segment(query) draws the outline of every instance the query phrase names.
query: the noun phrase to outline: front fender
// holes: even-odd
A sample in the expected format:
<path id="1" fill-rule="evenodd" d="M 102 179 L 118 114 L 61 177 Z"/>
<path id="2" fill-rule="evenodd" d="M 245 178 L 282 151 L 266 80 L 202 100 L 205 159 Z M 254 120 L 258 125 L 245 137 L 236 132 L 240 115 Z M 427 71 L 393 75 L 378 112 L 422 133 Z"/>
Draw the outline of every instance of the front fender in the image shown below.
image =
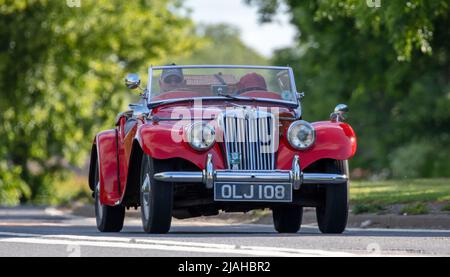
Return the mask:
<path id="1" fill-rule="evenodd" d="M 111 206 L 115 205 L 120 200 L 121 196 L 119 186 L 118 162 L 117 149 L 117 131 L 113 128 L 112 130 L 108 130 L 98 133 L 96 137 L 97 159 L 99 171 L 100 191 L 100 200 L 102 204 Z"/>
<path id="2" fill-rule="evenodd" d="M 317 160 L 324 159 L 347 160 L 354 156 L 357 146 L 356 134 L 350 125 L 340 122 L 321 121 L 319 122 L 312 123 L 316 132 L 316 141 L 312 147 L 303 151 L 297 150 L 291 147 L 285 135 L 281 138 L 278 152 L 277 169 L 291 169 L 292 165 L 291 164 L 294 155 L 299 155 L 301 168 L 304 169 Z"/>
<path id="3" fill-rule="evenodd" d="M 136 137 L 143 152 L 155 159 L 181 158 L 189 161 L 195 165 L 200 169 L 204 169 L 208 152 L 211 153 L 213 157 L 213 162 L 216 169 L 225 169 L 225 162 L 220 148 L 217 142 L 213 147 L 206 151 L 198 151 L 193 149 L 188 143 L 181 139 L 183 130 L 183 128 L 179 128 L 180 121 L 160 121 L 162 122 L 149 123 L 141 125 L 137 130 Z"/>

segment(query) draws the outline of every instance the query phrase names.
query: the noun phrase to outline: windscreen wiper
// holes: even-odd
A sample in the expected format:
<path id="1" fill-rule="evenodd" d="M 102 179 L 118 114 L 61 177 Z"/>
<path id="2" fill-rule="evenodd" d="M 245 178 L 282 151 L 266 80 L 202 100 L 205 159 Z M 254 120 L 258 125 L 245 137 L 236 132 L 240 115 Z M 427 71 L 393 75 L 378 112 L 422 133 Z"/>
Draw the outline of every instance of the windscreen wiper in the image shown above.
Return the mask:
<path id="1" fill-rule="evenodd" d="M 221 92 L 216 93 L 220 96 L 221 96 L 235 100 L 247 100 L 239 97 L 233 96 L 229 94 Z"/>

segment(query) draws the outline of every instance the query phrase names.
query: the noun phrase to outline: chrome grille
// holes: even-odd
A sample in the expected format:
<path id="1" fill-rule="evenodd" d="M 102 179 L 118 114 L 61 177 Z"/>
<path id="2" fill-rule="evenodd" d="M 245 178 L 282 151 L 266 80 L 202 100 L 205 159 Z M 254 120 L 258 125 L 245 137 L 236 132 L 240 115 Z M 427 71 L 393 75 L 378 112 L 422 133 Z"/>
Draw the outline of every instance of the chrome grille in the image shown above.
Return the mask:
<path id="1" fill-rule="evenodd" d="M 260 111 L 243 109 L 236 109 L 238 110 L 228 111 L 222 115 L 221 124 L 223 127 L 225 151 L 227 155 L 227 165 L 229 169 L 236 170 L 273 170 L 275 167 L 275 147 L 278 142 L 277 131 L 275 127 L 275 123 L 274 116 L 270 113 Z"/>

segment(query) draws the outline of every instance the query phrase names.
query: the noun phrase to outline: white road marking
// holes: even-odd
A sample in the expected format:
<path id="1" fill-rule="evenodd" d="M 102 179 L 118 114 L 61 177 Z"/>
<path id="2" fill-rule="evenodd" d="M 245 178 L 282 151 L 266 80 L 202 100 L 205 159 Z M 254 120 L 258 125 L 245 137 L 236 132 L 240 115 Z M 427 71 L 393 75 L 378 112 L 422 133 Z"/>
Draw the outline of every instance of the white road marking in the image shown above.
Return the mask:
<path id="1" fill-rule="evenodd" d="M 394 233 L 398 232 L 405 233 L 428 233 L 445 234 L 449 234 L 450 237 L 450 230 L 432 229 L 409 229 L 387 228 L 346 228 L 345 231 L 360 232 L 390 232 Z M 238 226 L 250 227 L 253 226 L 253 228 L 257 226 L 265 227 L 269 228 L 273 228 L 273 225 L 265 224 L 235 224 Z M 317 225 L 309 225 L 302 224 L 301 229 L 311 229 L 318 230 L 318 229 Z M 321 234 L 320 232 L 317 234 Z M 229 224 L 232 225 L 234 224 Z"/>
<path id="2" fill-rule="evenodd" d="M 355 256 L 352 253 L 320 250 L 268 247 L 233 245 L 226 244 L 204 243 L 188 242 L 164 240 L 140 239 L 135 239 L 116 237 L 96 237 L 69 235 L 45 235 L 24 233 L 0 232 L 0 236 L 7 236 L 3 238 L 0 238 L 0 242 L 41 244 L 50 245 L 71 245 L 101 247 L 110 247 L 134 249 L 157 250 L 167 251 L 188 252 L 223 254 L 261 256 L 279 256 L 284 257 L 293 256 L 297 257 L 308 256 Z"/>
<path id="3" fill-rule="evenodd" d="M 420 233 L 418 232 L 429 233 L 444 234 L 446 233 L 450 235 L 450 230 L 427 229 L 400 229 L 394 228 L 390 229 L 386 228 L 346 228 L 347 231 L 353 231 L 362 232 L 366 231 L 377 232 L 393 232 L 412 233 Z"/>

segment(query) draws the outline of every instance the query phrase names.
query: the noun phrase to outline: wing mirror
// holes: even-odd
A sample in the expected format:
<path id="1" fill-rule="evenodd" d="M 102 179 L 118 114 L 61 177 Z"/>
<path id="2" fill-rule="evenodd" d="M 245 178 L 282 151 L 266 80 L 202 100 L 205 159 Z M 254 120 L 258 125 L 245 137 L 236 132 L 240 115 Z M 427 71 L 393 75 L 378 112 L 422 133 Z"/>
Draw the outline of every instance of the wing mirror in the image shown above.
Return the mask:
<path id="1" fill-rule="evenodd" d="M 303 92 L 296 92 L 297 101 L 301 102 L 299 101 L 301 100 L 305 97 L 305 93 Z"/>
<path id="2" fill-rule="evenodd" d="M 330 120 L 333 122 L 341 122 L 346 120 L 347 119 L 347 115 L 349 111 L 349 109 L 347 105 L 345 104 L 338 104 L 335 108 L 333 113 L 330 114 Z"/>
<path id="3" fill-rule="evenodd" d="M 135 89 L 139 87 L 141 81 L 139 75 L 134 73 L 130 73 L 129 75 L 128 73 L 125 79 L 125 85 L 130 89 Z"/>

